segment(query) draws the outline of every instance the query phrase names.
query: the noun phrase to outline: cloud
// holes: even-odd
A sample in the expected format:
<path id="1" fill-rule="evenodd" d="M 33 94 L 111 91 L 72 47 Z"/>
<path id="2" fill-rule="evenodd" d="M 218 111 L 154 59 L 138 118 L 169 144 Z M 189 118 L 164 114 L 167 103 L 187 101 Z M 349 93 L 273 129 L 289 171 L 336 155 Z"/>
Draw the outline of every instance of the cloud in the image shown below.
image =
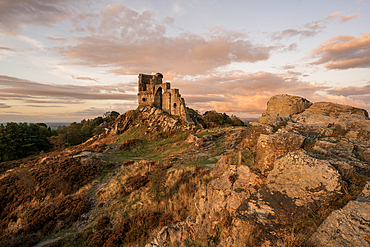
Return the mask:
<path id="1" fill-rule="evenodd" d="M 178 79 L 171 86 L 178 88 L 189 106 L 202 111 L 214 109 L 218 111 L 231 113 L 240 116 L 247 116 L 251 114 L 259 114 L 265 111 L 267 102 L 270 97 L 276 94 L 286 93 L 294 95 L 299 95 L 303 97 L 310 97 L 320 90 L 325 90 L 329 88 L 327 87 L 299 80 L 297 75 L 293 73 L 272 73 L 266 72 L 248 73 L 241 71 L 228 71 L 230 72 L 216 73 L 196 78 Z"/>
<path id="2" fill-rule="evenodd" d="M 285 65 L 281 68 L 285 70 L 295 69 L 297 67 L 294 65 L 287 65 L 289 64 Z"/>
<path id="3" fill-rule="evenodd" d="M 47 84 L 38 83 L 18 78 L 0 75 L 0 86 L 2 89 L 0 93 L 0 99 L 5 100 L 20 100 L 26 102 L 32 102 L 37 104 L 56 103 L 70 104 L 81 103 L 85 100 L 136 100 L 137 96 L 135 95 L 126 93 L 124 89 L 125 83 L 107 86 L 83 86 L 69 85 Z"/>
<path id="4" fill-rule="evenodd" d="M 12 48 L 6 47 L 0 47 L 0 52 L 1 50 L 6 51 L 16 52 L 18 51 Z"/>
<path id="5" fill-rule="evenodd" d="M 335 37 L 328 40 L 324 43 L 313 49 L 311 53 L 312 57 L 320 58 L 318 60 L 312 63 L 313 65 L 324 64 L 325 68 L 329 70 L 336 69 L 345 70 L 343 69 L 358 68 L 366 68 L 370 67 L 370 33 L 357 38 L 353 36 L 348 36 L 340 35 Z"/>
<path id="6" fill-rule="evenodd" d="M 101 115 L 106 112 L 107 112 L 107 109 L 102 108 L 98 108 L 92 107 L 91 108 L 82 110 L 80 111 L 76 111 L 78 112 L 74 113 L 74 115 L 83 116 L 96 116 Z"/>
<path id="7" fill-rule="evenodd" d="M 25 105 L 28 107 L 43 108 L 59 108 L 64 106 L 46 105 L 48 106 L 45 105 Z"/>
<path id="8" fill-rule="evenodd" d="M 135 74 L 161 71 L 165 74 L 187 75 L 193 75 L 209 73 L 215 69 L 233 62 L 256 62 L 268 59 L 274 47 L 254 44 L 241 32 L 231 31 L 221 27 L 210 29 L 204 36 L 187 32 L 174 36 L 167 36 L 166 31 L 166 26 L 157 20 L 155 12 L 147 11 L 140 13 L 121 5 L 116 4 L 112 6 L 108 5 L 101 12 L 85 12 L 78 15 L 74 18 L 75 28 L 83 28 L 87 34 L 73 38 L 69 43 L 58 47 L 57 51 L 73 64 L 98 67 L 111 67 L 110 72 L 120 75 L 125 74 Z"/>
<path id="9" fill-rule="evenodd" d="M 316 20 L 308 23 L 297 29 L 286 29 L 282 31 L 274 32 L 271 36 L 272 40 L 279 40 L 286 39 L 297 36 L 301 38 L 301 39 L 306 38 L 312 37 L 323 31 L 326 27 L 326 24 L 331 21 L 330 20 L 335 18 L 339 16 L 342 12 L 338 11 L 334 13 L 325 18 Z M 353 13 L 355 14 L 347 15 L 347 16 L 344 14 L 340 16 L 341 23 L 357 17 L 359 16 L 359 13 Z"/>
<path id="10" fill-rule="evenodd" d="M 336 12 L 328 16 L 326 19 L 331 19 L 336 17 L 340 15 L 342 13 L 339 11 Z"/>
<path id="11" fill-rule="evenodd" d="M 358 17 L 361 15 L 358 13 L 354 13 L 349 15 L 342 14 L 339 18 L 340 22 L 342 23 Z M 336 12 L 330 15 L 325 19 L 327 20 L 332 19 L 337 17 L 342 13 L 339 11 Z"/>
<path id="12" fill-rule="evenodd" d="M 87 77 L 77 77 L 73 75 L 71 76 L 73 79 L 80 80 L 88 80 L 92 81 L 99 82 L 98 79 Z"/>
<path id="13" fill-rule="evenodd" d="M 3 103 L 0 103 L 0 109 L 3 108 L 10 108 L 12 107 L 8 105 Z"/>
<path id="14" fill-rule="evenodd" d="M 77 7 L 76 1 L 68 0 L 2 0 L 0 3 L 0 32 L 12 35 L 16 35 L 20 33 L 23 27 L 27 25 L 40 25 L 47 26 L 64 20 L 72 15 Z"/>
<path id="15" fill-rule="evenodd" d="M 366 103 L 366 104 L 370 104 L 370 81 L 367 85 L 361 86 L 356 86 L 340 87 L 329 90 L 326 92 L 331 95 L 349 98 L 356 100 L 360 100 Z"/>
<path id="16" fill-rule="evenodd" d="M 175 21 L 175 18 L 171 17 L 167 17 L 164 19 L 164 23 L 169 26 L 173 26 Z"/>
<path id="17" fill-rule="evenodd" d="M 340 19 L 341 23 L 348 21 L 355 18 L 359 16 L 359 13 L 356 13 L 348 15 L 347 16 L 343 14 L 344 15 L 340 16 Z"/>
<path id="18" fill-rule="evenodd" d="M 294 36 L 299 36 L 302 38 L 306 38 L 315 36 L 319 31 L 315 30 L 316 28 L 312 30 L 306 30 L 288 29 L 284 30 L 280 32 L 277 32 L 273 33 L 272 38 L 274 40 L 278 40 L 287 39 Z"/>

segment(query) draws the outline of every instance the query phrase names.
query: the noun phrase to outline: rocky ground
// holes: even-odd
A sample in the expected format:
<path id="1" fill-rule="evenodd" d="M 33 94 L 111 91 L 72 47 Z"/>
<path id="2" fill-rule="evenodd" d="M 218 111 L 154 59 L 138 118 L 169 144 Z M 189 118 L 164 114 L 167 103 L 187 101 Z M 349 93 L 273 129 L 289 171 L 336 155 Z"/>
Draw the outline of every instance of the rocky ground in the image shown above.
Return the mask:
<path id="1" fill-rule="evenodd" d="M 266 111 L 256 122 L 244 127 L 223 127 L 207 129 L 186 125 L 182 120 L 164 113 L 159 109 L 147 107 L 121 114 L 106 132 L 89 140 L 81 145 L 8 164 L 0 164 L 4 171 L 0 176 L 0 246 L 370 246 L 370 121 L 365 110 L 327 102 L 312 103 L 300 97 L 278 94 L 270 99 Z"/>

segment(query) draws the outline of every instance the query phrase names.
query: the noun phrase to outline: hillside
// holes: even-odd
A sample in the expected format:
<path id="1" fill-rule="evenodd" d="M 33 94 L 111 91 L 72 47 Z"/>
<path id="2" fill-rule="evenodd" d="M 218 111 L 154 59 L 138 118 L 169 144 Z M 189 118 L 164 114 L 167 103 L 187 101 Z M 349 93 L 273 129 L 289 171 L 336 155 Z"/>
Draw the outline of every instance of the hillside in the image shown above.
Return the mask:
<path id="1" fill-rule="evenodd" d="M 148 106 L 121 114 L 105 132 L 80 145 L 19 161 L 17 167 L 0 174 L 0 246 L 199 246 L 370 246 L 370 182 L 370 121 L 366 110 L 327 102 L 312 103 L 300 96 L 278 95 L 271 98 L 263 115 L 249 126 L 203 128 L 199 125 L 189 125 L 181 118 L 167 114 L 156 108 Z"/>

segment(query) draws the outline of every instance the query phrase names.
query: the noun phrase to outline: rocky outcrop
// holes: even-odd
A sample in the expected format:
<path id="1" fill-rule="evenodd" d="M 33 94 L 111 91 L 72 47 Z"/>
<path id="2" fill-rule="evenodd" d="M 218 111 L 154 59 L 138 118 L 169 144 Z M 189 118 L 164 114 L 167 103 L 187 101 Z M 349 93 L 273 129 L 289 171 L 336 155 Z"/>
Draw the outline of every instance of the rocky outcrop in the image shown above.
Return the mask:
<path id="1" fill-rule="evenodd" d="M 299 114 L 293 115 L 295 122 L 317 125 L 324 127 L 332 127 L 338 124 L 348 124 L 349 122 L 361 120 L 368 120 L 368 114 L 366 110 L 345 105 L 338 104 L 330 102 L 319 102 L 314 104 L 303 112 Z"/>
<path id="2" fill-rule="evenodd" d="M 341 136 L 346 138 L 351 141 L 359 141 L 359 143 L 363 143 L 369 145 L 370 143 L 370 120 L 364 119 L 352 119 L 345 121 L 341 121 L 335 124 L 335 133 L 339 136 Z"/>
<path id="3" fill-rule="evenodd" d="M 146 106 L 138 109 L 129 111 L 117 117 L 117 119 L 110 125 L 108 130 L 103 134 L 103 137 L 110 135 L 115 135 L 120 134 L 124 132 L 133 126 L 142 126 L 147 128 L 147 134 L 159 133 L 163 133 L 168 134 L 176 131 L 183 130 L 187 130 L 192 128 L 185 122 L 181 118 L 177 117 L 172 117 L 168 114 L 166 114 L 160 109 L 154 107 Z"/>
<path id="4" fill-rule="evenodd" d="M 368 114 L 366 110 L 346 105 L 343 105 L 331 102 L 319 102 L 312 104 L 305 112 L 307 113 L 318 114 L 331 117 L 338 117 L 347 115 L 357 116 L 361 118 L 368 119 Z"/>
<path id="5" fill-rule="evenodd" d="M 150 243 L 144 246 L 147 247 L 158 247 L 163 246 L 167 243 L 181 243 L 185 241 L 186 240 L 192 239 L 192 234 L 191 234 L 194 230 L 195 224 L 196 223 L 192 221 L 188 219 L 186 221 L 178 222 L 177 224 L 170 226 L 166 226 L 160 229 L 158 233 L 156 238 Z"/>
<path id="6" fill-rule="evenodd" d="M 251 126 L 247 129 L 246 130 L 245 136 L 241 143 L 241 146 L 250 148 L 256 145 L 257 141 L 259 138 L 261 134 L 263 134 L 268 135 L 272 133 L 273 129 L 270 125 L 262 123 L 255 122 L 251 122 L 250 125 Z"/>
<path id="7" fill-rule="evenodd" d="M 251 122 L 250 127 L 237 134 L 244 139 L 221 157 L 207 179 L 201 185 L 194 198 L 195 214 L 195 224 L 191 231 L 195 239 L 207 239 L 208 243 L 216 243 L 220 246 L 298 246 L 316 241 L 320 246 L 369 246 L 369 221 L 367 211 L 369 211 L 369 183 L 357 200 L 351 201 L 343 208 L 333 212 L 319 229 L 314 226 L 309 231 L 301 230 L 306 233 L 300 243 L 294 236 L 298 222 L 304 221 L 329 206 L 345 201 L 348 195 L 347 189 L 365 185 L 366 177 L 370 177 L 370 123 L 367 112 L 363 109 L 326 102 L 312 103 L 301 97 L 285 95 L 278 95 L 271 98 L 266 111 L 257 122 Z M 240 164 L 242 152 L 249 154 L 248 166 Z M 201 138 L 190 136 L 186 142 L 202 143 Z M 173 235 L 186 236 L 180 230 L 176 233 L 171 230 Z M 292 227 L 295 231 L 287 230 L 287 226 Z M 316 231 L 315 235 L 310 240 L 311 234 Z M 332 206 L 327 214 L 336 207 Z M 288 238 L 294 238 L 291 243 Z"/>
<path id="8" fill-rule="evenodd" d="M 310 242 L 314 242 L 319 246 L 331 247 L 342 246 L 370 246 L 370 195 L 370 183 L 367 183 L 361 194 L 358 196 L 357 200 L 351 201 L 344 207 L 331 213 L 329 217 L 324 221 L 313 235 Z"/>
<path id="9" fill-rule="evenodd" d="M 269 174 L 266 180 L 254 197 L 249 198 L 239 207 L 238 212 L 240 216 L 255 220 L 260 224 L 285 223 L 306 214 L 336 197 L 341 194 L 341 177 L 339 173 L 329 162 L 315 159 L 301 152 L 292 152 L 276 160 L 273 170 Z"/>
<path id="10" fill-rule="evenodd" d="M 207 184 L 203 184 L 198 191 L 195 198 L 195 206 L 197 213 L 196 221 L 198 228 L 198 236 L 205 237 L 210 233 L 214 233 L 221 222 L 231 220 L 231 215 L 233 215 L 242 202 L 252 194 L 256 192 L 262 182 L 258 175 L 253 172 L 248 166 L 242 165 L 234 165 L 231 161 L 235 154 L 223 155 L 216 165 L 215 169 L 210 173 L 210 177 L 215 178 Z"/>
<path id="11" fill-rule="evenodd" d="M 293 114 L 297 114 L 302 112 L 306 109 L 312 105 L 312 103 L 306 99 L 298 96 L 293 96 L 285 94 L 279 94 L 281 95 L 276 95 L 270 98 L 270 99 L 267 104 L 267 109 L 265 113 L 264 112 L 262 116 L 282 116 L 289 117 L 293 115 Z"/>
<path id="12" fill-rule="evenodd" d="M 262 173 L 266 175 L 273 167 L 275 160 L 281 155 L 285 154 L 289 152 L 295 151 L 300 149 L 305 139 L 306 138 L 302 136 L 294 133 L 278 133 L 271 135 L 267 135 L 261 134 L 258 140 L 256 147 L 256 159 L 255 157 L 256 166 Z"/>

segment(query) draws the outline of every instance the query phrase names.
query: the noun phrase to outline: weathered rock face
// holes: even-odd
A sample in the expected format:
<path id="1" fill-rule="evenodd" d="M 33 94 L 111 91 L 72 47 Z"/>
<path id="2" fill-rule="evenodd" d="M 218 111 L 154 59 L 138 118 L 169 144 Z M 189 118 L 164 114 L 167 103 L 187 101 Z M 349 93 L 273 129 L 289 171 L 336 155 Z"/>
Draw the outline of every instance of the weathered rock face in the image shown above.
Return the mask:
<path id="1" fill-rule="evenodd" d="M 295 114 L 293 117 L 293 121 L 300 123 L 305 124 L 320 126 L 324 128 L 334 128 L 333 134 L 334 134 L 340 137 L 344 137 L 351 141 L 356 141 L 363 144 L 369 144 L 370 136 L 370 123 L 367 111 L 363 109 L 353 107 L 329 102 L 319 102 L 314 104 L 303 112 L 299 114 Z"/>
<path id="2" fill-rule="evenodd" d="M 337 124 L 350 121 L 357 120 L 368 120 L 368 114 L 366 110 L 345 105 L 342 105 L 330 102 L 319 102 L 314 104 L 303 112 L 299 114 L 294 115 L 294 120 L 300 123 L 304 123 L 316 125 L 324 127 L 331 127 Z"/>
<path id="3" fill-rule="evenodd" d="M 355 157 L 353 153 L 354 147 L 354 145 L 346 141 L 341 140 L 341 141 L 333 143 L 334 142 L 324 141 L 317 141 L 315 144 L 314 149 L 319 148 L 321 148 L 332 153 L 336 155 L 347 157 Z"/>
<path id="4" fill-rule="evenodd" d="M 350 201 L 344 208 L 334 211 L 330 215 L 320 226 L 312 237 L 310 242 L 316 242 L 320 246 L 334 247 L 339 246 L 370 246 L 370 195 L 370 183 L 368 183 L 355 201 Z"/>
<path id="5" fill-rule="evenodd" d="M 262 173 L 266 175 L 273 167 L 275 160 L 281 155 L 285 154 L 289 152 L 295 151 L 300 149 L 306 137 L 297 134 L 291 133 L 277 133 L 272 135 L 260 135 L 257 143 L 256 150 L 256 159 L 255 157 L 256 166 Z"/>
<path id="6" fill-rule="evenodd" d="M 317 207 L 331 200 L 341 193 L 341 177 L 339 173 L 329 162 L 312 158 L 301 152 L 292 152 L 276 160 L 274 168 L 269 174 L 265 182 L 259 190 L 257 195 L 248 199 L 239 207 L 238 212 L 240 216 L 255 220 L 260 224 L 282 223 L 290 221 L 313 210 Z"/>
<path id="7" fill-rule="evenodd" d="M 366 161 L 369 162 L 370 162 L 370 149 L 367 149 L 363 151 L 361 155 L 361 158 Z"/>
<path id="8" fill-rule="evenodd" d="M 154 107 L 143 107 L 136 110 L 132 110 L 125 113 L 119 116 L 109 127 L 109 128 L 104 135 L 115 135 L 123 133 L 127 130 L 132 126 L 140 125 L 144 126 L 148 129 L 148 133 L 158 133 L 160 132 L 165 133 L 169 133 L 180 130 L 191 129 L 186 122 L 182 120 L 177 118 L 173 118 L 166 114 L 164 114 L 162 110 Z"/>
<path id="9" fill-rule="evenodd" d="M 327 116 L 332 117 L 337 117 L 345 115 L 356 115 L 362 118 L 367 119 L 369 118 L 368 114 L 366 110 L 346 105 L 343 105 L 331 102 L 319 102 L 312 104 L 306 112 L 310 112 L 314 114 L 318 114 Z"/>
<path id="10" fill-rule="evenodd" d="M 277 126 L 281 124 L 285 121 L 285 122 L 290 120 L 290 118 L 289 117 L 279 116 L 264 116 L 260 117 L 256 120 L 260 123 L 267 124 L 271 126 Z"/>
<path id="11" fill-rule="evenodd" d="M 298 96 L 293 96 L 285 94 L 280 94 L 282 95 L 276 95 L 270 98 L 270 99 L 267 104 L 267 109 L 265 113 L 261 116 L 281 116 L 290 117 L 291 115 L 300 113 L 312 105 L 312 103 L 306 99 Z"/>
<path id="12" fill-rule="evenodd" d="M 256 145 L 257 141 L 262 133 L 266 135 L 271 134 L 273 129 L 272 127 L 266 124 L 254 122 L 253 121 L 250 125 L 250 129 L 249 127 L 246 131 L 245 137 L 241 143 L 242 146 L 252 147 Z"/>
<path id="13" fill-rule="evenodd" d="M 228 158 L 233 155 L 224 155 L 216 165 L 215 169 L 211 172 L 210 177 L 216 177 L 207 184 L 203 184 L 197 193 L 194 199 L 195 205 L 197 212 L 196 222 L 198 226 L 198 235 L 204 237 L 216 231 L 218 226 L 222 221 L 231 220 L 231 216 L 237 209 L 243 201 L 256 191 L 262 183 L 262 181 L 248 166 L 242 165 L 233 165 Z"/>
<path id="14" fill-rule="evenodd" d="M 165 246 L 166 243 L 181 243 L 192 238 L 192 234 L 190 233 L 194 231 L 195 224 L 196 223 L 190 220 L 185 220 L 187 221 L 178 222 L 177 224 L 170 226 L 166 226 L 161 229 L 158 233 L 156 238 L 150 243 L 144 246 L 147 247 L 156 247 Z"/>
<path id="15" fill-rule="evenodd" d="M 357 119 L 353 120 L 347 121 L 342 121 L 336 124 L 335 127 L 335 132 L 340 136 L 346 137 L 348 139 L 352 141 L 356 140 L 362 142 L 366 144 L 370 144 L 370 120 L 362 119 Z"/>

